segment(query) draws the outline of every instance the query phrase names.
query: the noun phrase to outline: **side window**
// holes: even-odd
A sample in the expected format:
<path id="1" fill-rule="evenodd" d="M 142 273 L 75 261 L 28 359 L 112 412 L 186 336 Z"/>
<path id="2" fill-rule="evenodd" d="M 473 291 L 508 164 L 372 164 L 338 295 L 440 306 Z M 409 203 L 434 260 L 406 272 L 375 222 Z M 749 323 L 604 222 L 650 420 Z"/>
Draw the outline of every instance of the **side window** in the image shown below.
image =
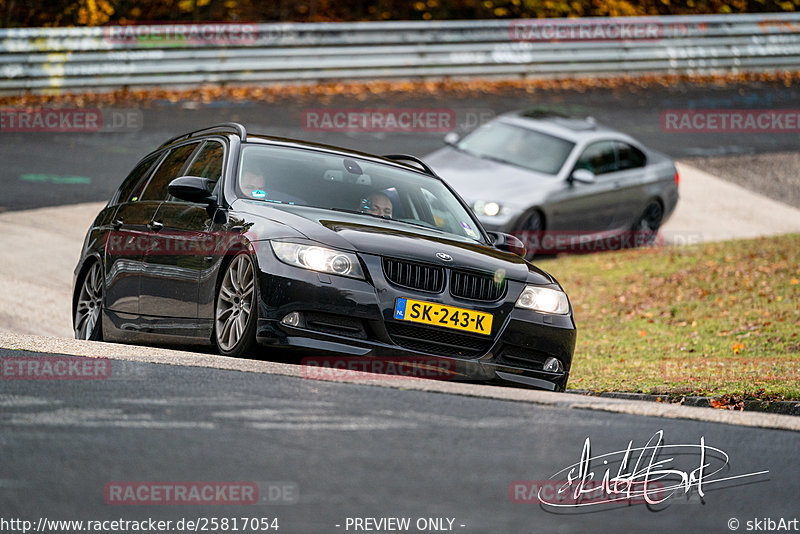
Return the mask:
<path id="1" fill-rule="evenodd" d="M 618 162 L 619 170 L 623 170 L 637 168 L 645 166 L 646 162 L 646 156 L 638 149 L 625 143 L 617 142 L 616 145 L 618 153 L 619 163 Z"/>
<path id="2" fill-rule="evenodd" d="M 596 175 L 600 175 L 618 170 L 617 167 L 614 143 L 610 141 L 602 141 L 591 145 L 586 148 L 576 164 L 575 169 L 586 169 L 592 172 Z"/>
<path id="3" fill-rule="evenodd" d="M 221 177 L 225 152 L 222 143 L 215 141 L 208 141 L 197 154 L 188 170 L 186 171 L 186 175 L 202 177 L 210 180 L 216 183 Z"/>
<path id="4" fill-rule="evenodd" d="M 140 200 L 166 200 L 168 196 L 168 186 L 171 181 L 179 176 L 178 174 L 199 143 L 193 143 L 175 148 L 168 154 L 159 167 L 151 177 L 142 194 Z"/>
<path id="5" fill-rule="evenodd" d="M 130 201 L 133 191 L 143 178 L 158 160 L 161 154 L 156 154 L 147 158 L 136 166 L 128 175 L 112 199 L 111 205 L 113 205 Z"/>

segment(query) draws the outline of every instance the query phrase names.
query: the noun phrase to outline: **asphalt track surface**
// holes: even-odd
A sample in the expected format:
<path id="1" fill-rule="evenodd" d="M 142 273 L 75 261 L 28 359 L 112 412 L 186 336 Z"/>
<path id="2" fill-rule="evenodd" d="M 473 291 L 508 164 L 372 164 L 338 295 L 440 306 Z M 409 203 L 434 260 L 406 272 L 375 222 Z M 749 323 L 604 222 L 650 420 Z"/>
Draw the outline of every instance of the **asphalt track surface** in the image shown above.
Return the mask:
<path id="1" fill-rule="evenodd" d="M 611 89 L 586 91 L 540 91 L 530 94 L 520 90 L 470 97 L 451 95 L 428 97 L 374 96 L 364 100 L 333 98 L 326 102 L 284 100 L 274 104 L 250 102 L 178 103 L 152 101 L 147 107 L 118 109 L 136 113 L 142 121 L 128 124 L 133 131 L 118 133 L 0 133 L 0 210 L 14 210 L 106 200 L 139 159 L 172 136 L 226 121 L 241 121 L 249 131 L 315 141 L 376 153 L 405 153 L 424 155 L 442 146 L 443 132 L 383 133 L 314 132 L 304 127 L 303 110 L 322 108 L 428 108 L 454 110 L 458 129 L 469 129 L 483 118 L 516 109 L 543 108 L 570 114 L 590 116 L 639 138 L 643 142 L 676 158 L 796 151 L 800 148 L 800 139 L 796 133 L 731 133 L 718 135 L 669 133 L 661 128 L 661 113 L 667 110 L 700 109 L 800 108 L 800 86 L 787 87 L 770 83 L 749 83 L 745 85 L 699 87 L 688 85 L 639 89 Z"/>
<path id="2" fill-rule="evenodd" d="M 728 520 L 738 518 L 744 531 L 748 519 L 797 517 L 796 496 L 800 490 L 796 466 L 798 433 L 712 423 L 599 412 L 413 390 L 319 381 L 287 376 L 113 360 L 109 379 L 84 381 L 3 380 L 0 400 L 2 467 L 0 478 L 0 517 L 28 519 L 139 520 L 150 518 L 175 521 L 183 517 L 278 517 L 282 533 L 345 532 L 347 517 L 454 518 L 454 532 L 491 533 L 555 532 L 728 532 Z M 516 503 L 509 498 L 509 486 L 520 480 L 542 481 L 579 460 L 585 439 L 590 437 L 592 456 L 644 445 L 658 430 L 663 430 L 665 444 L 704 444 L 724 450 L 730 458 L 722 472 L 705 480 L 769 470 L 768 474 L 706 485 L 702 504 L 694 489 L 687 498 L 680 491 L 661 505 L 631 504 L 555 509 L 534 502 Z M 105 485 L 123 481 L 254 481 L 262 488 L 290 485 L 297 496 L 281 502 L 269 501 L 240 506 L 146 505 L 115 505 L 106 503 Z M 691 471 L 701 462 L 696 449 L 663 450 L 658 459 L 676 458 L 663 466 Z M 0 357 L 42 355 L 0 348 Z M 591 465 L 600 477 L 604 469 L 599 459 Z M 711 454 L 705 460 L 718 465 Z"/>

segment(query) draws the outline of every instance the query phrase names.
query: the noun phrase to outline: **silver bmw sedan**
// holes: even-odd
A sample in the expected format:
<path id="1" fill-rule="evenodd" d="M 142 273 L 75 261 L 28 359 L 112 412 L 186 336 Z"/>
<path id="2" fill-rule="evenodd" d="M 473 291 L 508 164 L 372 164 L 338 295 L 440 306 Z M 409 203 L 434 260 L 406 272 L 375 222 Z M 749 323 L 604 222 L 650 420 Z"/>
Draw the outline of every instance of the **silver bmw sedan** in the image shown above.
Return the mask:
<path id="1" fill-rule="evenodd" d="M 678 200 L 679 177 L 674 162 L 667 156 L 648 148 L 624 133 L 599 125 L 592 119 L 575 118 L 536 111 L 503 114 L 461 138 L 454 132 L 445 137 L 446 146 L 427 156 L 425 161 L 468 202 L 486 228 L 516 235 L 526 244 L 529 254 L 577 251 L 590 251 L 592 245 L 602 241 L 607 247 L 620 248 L 653 243 L 661 226 L 673 212 Z"/>

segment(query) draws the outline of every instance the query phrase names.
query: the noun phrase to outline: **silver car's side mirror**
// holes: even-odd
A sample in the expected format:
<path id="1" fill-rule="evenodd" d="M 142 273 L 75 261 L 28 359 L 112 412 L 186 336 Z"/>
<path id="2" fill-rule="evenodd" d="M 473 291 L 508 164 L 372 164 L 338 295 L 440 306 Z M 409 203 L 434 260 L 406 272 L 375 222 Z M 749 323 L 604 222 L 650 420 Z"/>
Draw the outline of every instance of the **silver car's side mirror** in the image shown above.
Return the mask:
<path id="1" fill-rule="evenodd" d="M 454 145 L 459 141 L 460 137 L 458 133 L 456 132 L 450 132 L 445 135 L 443 141 L 444 139 L 445 144 L 452 145 Z"/>
<path id="2" fill-rule="evenodd" d="M 586 169 L 578 169 L 573 172 L 571 176 L 571 180 L 587 184 L 592 184 L 596 182 L 596 178 L 595 174 L 590 171 Z"/>

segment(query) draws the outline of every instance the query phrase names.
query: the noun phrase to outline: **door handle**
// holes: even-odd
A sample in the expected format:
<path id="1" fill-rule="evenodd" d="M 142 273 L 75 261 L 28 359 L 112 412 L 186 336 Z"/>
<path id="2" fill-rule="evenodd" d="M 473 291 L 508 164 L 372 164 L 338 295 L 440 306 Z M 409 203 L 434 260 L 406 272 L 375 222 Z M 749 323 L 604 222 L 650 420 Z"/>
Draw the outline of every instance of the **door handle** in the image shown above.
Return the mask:
<path id="1" fill-rule="evenodd" d="M 156 221 L 150 221 L 152 222 L 148 223 L 148 228 L 152 231 L 156 232 L 162 229 L 163 227 L 163 223 Z"/>

